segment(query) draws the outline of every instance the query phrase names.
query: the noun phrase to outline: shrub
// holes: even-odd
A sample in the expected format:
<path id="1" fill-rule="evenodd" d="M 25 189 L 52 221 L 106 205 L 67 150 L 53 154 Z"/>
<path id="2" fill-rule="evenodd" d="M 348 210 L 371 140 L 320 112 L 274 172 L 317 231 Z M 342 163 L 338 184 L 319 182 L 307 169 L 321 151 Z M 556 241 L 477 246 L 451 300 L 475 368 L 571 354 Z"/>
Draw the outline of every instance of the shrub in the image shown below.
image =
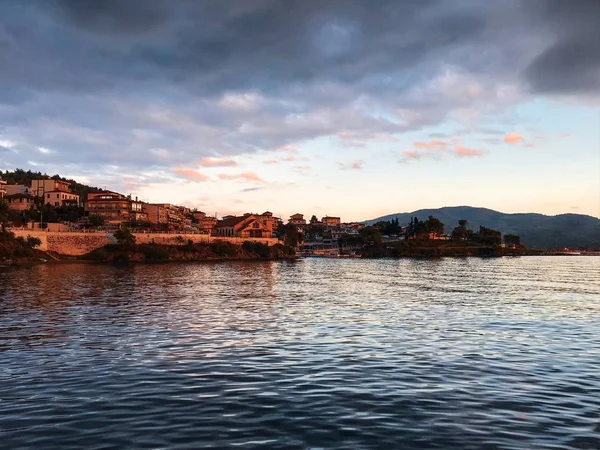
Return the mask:
<path id="1" fill-rule="evenodd" d="M 163 261 L 169 259 L 169 255 L 167 251 L 163 248 L 155 245 L 147 244 L 143 244 L 138 246 L 138 250 L 143 254 L 146 260 L 155 261 Z"/>
<path id="2" fill-rule="evenodd" d="M 136 238 L 127 227 L 122 227 L 117 230 L 114 234 L 115 239 L 121 248 L 125 249 L 134 247 Z"/>
<path id="3" fill-rule="evenodd" d="M 226 242 L 218 241 L 211 244 L 211 249 L 213 253 L 220 257 L 231 257 L 237 255 L 237 247 L 233 244 Z"/>
<path id="4" fill-rule="evenodd" d="M 264 259 L 270 258 L 271 254 L 268 245 L 262 243 L 250 241 L 245 241 L 242 245 L 242 249 L 247 252 L 254 254 Z"/>
<path id="5" fill-rule="evenodd" d="M 39 238 L 33 237 L 28 235 L 26 242 L 28 247 L 32 249 L 37 247 L 41 245 L 41 241 Z"/>

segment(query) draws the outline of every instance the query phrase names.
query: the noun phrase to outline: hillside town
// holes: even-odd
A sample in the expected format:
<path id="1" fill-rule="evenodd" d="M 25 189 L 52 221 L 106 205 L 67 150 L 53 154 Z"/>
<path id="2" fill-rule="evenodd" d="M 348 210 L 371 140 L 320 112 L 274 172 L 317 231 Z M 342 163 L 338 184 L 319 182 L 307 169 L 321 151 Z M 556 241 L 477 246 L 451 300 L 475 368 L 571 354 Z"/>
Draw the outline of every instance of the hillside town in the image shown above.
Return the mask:
<path id="1" fill-rule="evenodd" d="M 294 244 L 302 244 L 301 251 L 322 254 L 337 251 L 339 237 L 347 235 L 357 235 L 364 225 L 356 222 L 342 222 L 340 217 L 326 216 L 319 219 L 314 215 L 308 220 L 298 212 L 285 220 L 268 211 L 260 213 L 248 212 L 242 215 L 211 216 L 204 212 L 184 206 L 167 203 L 153 203 L 141 201 L 136 197 L 108 190 L 100 190 L 86 193 L 85 198 L 73 191 L 69 182 L 59 179 L 41 178 L 31 180 L 30 184 L 10 184 L 0 179 L 0 196 L 8 205 L 12 225 L 24 228 L 54 231 L 68 231 L 113 230 L 125 226 L 133 230 L 180 234 L 204 234 L 217 237 L 233 237 L 249 239 L 272 238 L 283 238 L 287 231 L 294 230 L 299 235 Z"/>

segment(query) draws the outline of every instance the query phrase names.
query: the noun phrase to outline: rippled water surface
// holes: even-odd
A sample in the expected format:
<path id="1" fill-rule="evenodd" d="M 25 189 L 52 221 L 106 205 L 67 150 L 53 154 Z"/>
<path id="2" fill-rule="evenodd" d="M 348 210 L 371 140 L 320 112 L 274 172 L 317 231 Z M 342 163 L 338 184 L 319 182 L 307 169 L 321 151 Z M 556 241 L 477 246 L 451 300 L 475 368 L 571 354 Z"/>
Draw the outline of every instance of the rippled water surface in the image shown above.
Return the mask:
<path id="1" fill-rule="evenodd" d="M 308 259 L 292 262 L 141 265 L 128 267 L 93 265 L 51 265 L 0 272 L 0 448 L 9 448 L 255 448 L 437 448 L 600 449 L 600 257 L 531 257 L 527 258 L 413 260 L 344 260 Z"/>

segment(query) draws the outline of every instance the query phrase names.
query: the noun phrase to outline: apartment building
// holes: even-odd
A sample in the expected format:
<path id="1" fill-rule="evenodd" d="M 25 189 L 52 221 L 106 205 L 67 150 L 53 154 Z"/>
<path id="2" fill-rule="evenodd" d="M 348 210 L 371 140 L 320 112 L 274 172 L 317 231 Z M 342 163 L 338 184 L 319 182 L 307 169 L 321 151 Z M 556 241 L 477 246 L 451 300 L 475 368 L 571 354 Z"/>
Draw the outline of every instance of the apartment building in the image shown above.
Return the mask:
<path id="1" fill-rule="evenodd" d="M 30 191 L 32 195 L 39 198 L 43 198 L 43 203 L 57 207 L 68 205 L 79 205 L 80 201 L 79 195 L 72 193 L 69 183 L 60 180 L 46 179 L 40 179 L 36 180 L 32 180 Z"/>

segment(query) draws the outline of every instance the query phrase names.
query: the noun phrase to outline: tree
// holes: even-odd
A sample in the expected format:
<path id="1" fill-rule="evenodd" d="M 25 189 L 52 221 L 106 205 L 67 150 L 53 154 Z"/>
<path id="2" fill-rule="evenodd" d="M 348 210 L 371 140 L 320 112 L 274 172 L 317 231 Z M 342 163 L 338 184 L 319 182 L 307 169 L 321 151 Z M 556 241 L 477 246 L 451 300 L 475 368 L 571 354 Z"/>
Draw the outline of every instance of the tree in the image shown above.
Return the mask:
<path id="1" fill-rule="evenodd" d="M 98 215 L 90 215 L 89 217 L 89 221 L 90 225 L 97 227 L 102 226 L 106 223 L 105 222 L 104 218 Z"/>
<path id="2" fill-rule="evenodd" d="M 41 245 L 41 240 L 38 238 L 28 235 L 26 240 L 26 244 L 27 244 L 29 248 L 33 249 Z"/>
<path id="3" fill-rule="evenodd" d="M 471 236 L 472 232 L 471 230 L 467 228 L 468 221 L 463 219 L 458 221 L 459 226 L 455 228 L 454 229 L 452 233 L 452 239 L 457 240 L 465 240 L 469 238 Z"/>
<path id="4" fill-rule="evenodd" d="M 316 215 L 313 215 L 310 220 L 310 224 L 314 224 L 318 222 L 318 217 L 317 219 Z"/>
<path id="5" fill-rule="evenodd" d="M 506 234 L 503 239 L 506 246 L 508 247 L 515 248 L 519 248 L 521 247 L 520 236 L 512 234 Z"/>
<path id="6" fill-rule="evenodd" d="M 358 232 L 363 241 L 363 244 L 368 247 L 382 247 L 382 238 L 379 229 L 372 227 L 365 227 Z"/>
<path id="7" fill-rule="evenodd" d="M 439 219 L 434 217 L 430 215 L 425 223 L 426 229 L 427 227 L 428 234 L 432 233 L 437 236 L 442 235 L 444 232 L 444 225 Z"/>
<path id="8" fill-rule="evenodd" d="M 486 245 L 497 246 L 501 245 L 501 233 L 495 230 L 481 226 L 479 231 L 474 238 L 482 244 Z"/>
<path id="9" fill-rule="evenodd" d="M 118 243 L 121 247 L 126 249 L 134 247 L 136 238 L 132 233 L 127 227 L 122 227 L 113 234 Z"/>

